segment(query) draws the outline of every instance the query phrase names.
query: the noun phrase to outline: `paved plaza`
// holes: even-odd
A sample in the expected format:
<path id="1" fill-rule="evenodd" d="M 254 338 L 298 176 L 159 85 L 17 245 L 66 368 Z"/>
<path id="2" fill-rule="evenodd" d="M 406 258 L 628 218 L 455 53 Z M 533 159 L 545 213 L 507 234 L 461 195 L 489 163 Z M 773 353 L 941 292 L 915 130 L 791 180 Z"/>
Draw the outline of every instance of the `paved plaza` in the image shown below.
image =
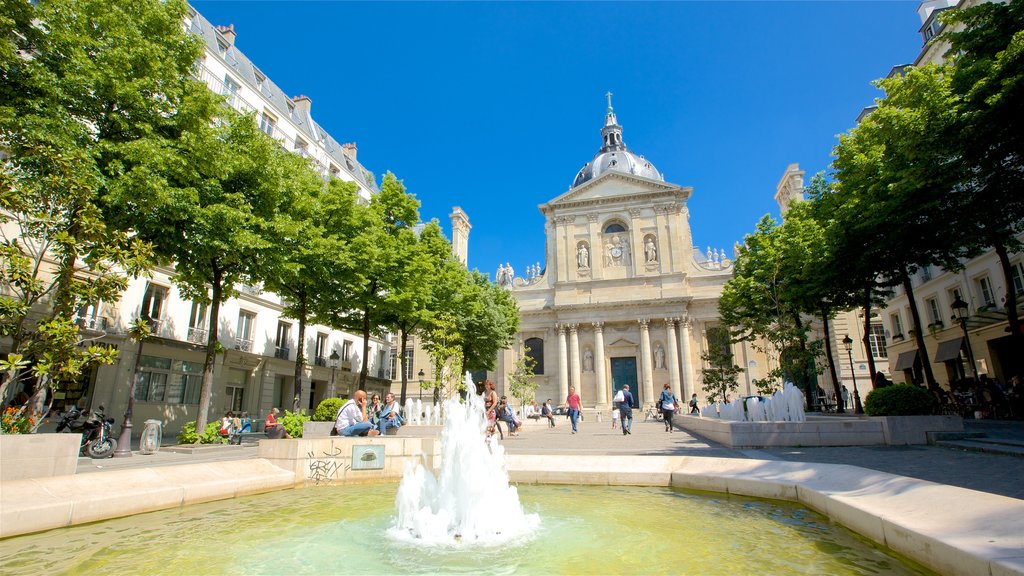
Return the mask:
<path id="1" fill-rule="evenodd" d="M 635 420 L 632 435 L 625 436 L 618 430 L 612 430 L 609 420 L 598 422 L 592 417 L 579 423 L 579 434 L 572 435 L 570 422 L 564 417 L 556 417 L 556 428 L 549 428 L 542 422 L 529 422 L 518 437 L 505 437 L 502 443 L 508 453 L 548 455 L 568 454 L 623 456 L 623 467 L 628 467 L 628 457 L 639 455 L 662 455 L 758 459 L 855 465 L 874 470 L 1011 497 L 1024 500 L 1024 457 L 969 451 L 937 446 L 894 446 L 746 449 L 728 448 L 676 428 L 673 433 L 666 433 L 662 422 Z M 119 459 L 93 460 L 84 457 L 79 460 L 78 473 L 205 462 L 251 459 L 256 457 L 255 445 L 238 446 L 199 446 L 191 453 L 172 452 L 166 447 L 156 454 Z M 1024 422 L 969 421 L 964 422 L 968 432 L 979 432 L 1024 445 Z M 406 426 L 399 435 L 419 436 L 440 434 L 439 426 Z"/>

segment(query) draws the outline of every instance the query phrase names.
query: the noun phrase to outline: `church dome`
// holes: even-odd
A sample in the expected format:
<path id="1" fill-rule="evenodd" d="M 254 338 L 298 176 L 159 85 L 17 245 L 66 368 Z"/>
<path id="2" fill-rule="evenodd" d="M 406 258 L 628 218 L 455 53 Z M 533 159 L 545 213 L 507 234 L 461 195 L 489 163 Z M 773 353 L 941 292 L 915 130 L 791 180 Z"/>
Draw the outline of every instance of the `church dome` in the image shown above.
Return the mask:
<path id="1" fill-rule="evenodd" d="M 622 139 L 622 127 L 618 125 L 611 103 L 611 93 L 608 93 L 609 104 L 605 125 L 602 129 L 603 145 L 593 159 L 589 162 L 577 173 L 571 188 L 577 187 L 610 171 L 634 175 L 658 181 L 664 181 L 663 176 L 654 166 L 641 155 L 637 155 L 627 149 Z"/>

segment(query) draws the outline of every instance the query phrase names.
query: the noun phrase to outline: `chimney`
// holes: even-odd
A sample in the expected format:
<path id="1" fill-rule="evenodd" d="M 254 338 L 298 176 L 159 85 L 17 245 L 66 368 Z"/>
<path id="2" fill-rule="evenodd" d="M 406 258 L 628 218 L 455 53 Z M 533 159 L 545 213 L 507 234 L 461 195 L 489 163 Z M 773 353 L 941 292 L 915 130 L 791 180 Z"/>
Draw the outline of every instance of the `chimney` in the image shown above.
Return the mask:
<path id="1" fill-rule="evenodd" d="M 311 99 L 304 95 L 299 95 L 292 98 L 293 102 L 296 104 L 296 108 L 304 113 L 309 116 L 311 107 Z"/>
<path id="2" fill-rule="evenodd" d="M 236 33 L 232 23 L 227 26 L 219 26 L 216 28 L 223 38 L 227 41 L 230 46 L 234 46 L 236 37 Z"/>
<path id="3" fill-rule="evenodd" d="M 356 161 L 357 155 L 357 144 L 354 142 L 342 144 L 342 150 L 346 157 L 350 158 L 352 161 Z"/>

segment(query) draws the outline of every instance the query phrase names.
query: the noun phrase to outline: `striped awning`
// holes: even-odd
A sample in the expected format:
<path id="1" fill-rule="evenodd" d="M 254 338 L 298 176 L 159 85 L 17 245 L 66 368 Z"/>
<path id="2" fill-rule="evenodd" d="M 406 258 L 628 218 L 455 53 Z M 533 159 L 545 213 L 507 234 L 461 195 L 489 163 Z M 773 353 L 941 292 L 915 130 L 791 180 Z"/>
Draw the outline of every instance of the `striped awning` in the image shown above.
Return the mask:
<path id="1" fill-rule="evenodd" d="M 963 337 L 959 337 L 940 343 L 939 344 L 934 360 L 937 363 L 958 359 L 963 345 Z"/>
<path id="2" fill-rule="evenodd" d="M 900 354 L 893 368 L 894 373 L 895 372 L 914 369 L 913 368 L 918 356 L 918 351 L 915 349 Z"/>

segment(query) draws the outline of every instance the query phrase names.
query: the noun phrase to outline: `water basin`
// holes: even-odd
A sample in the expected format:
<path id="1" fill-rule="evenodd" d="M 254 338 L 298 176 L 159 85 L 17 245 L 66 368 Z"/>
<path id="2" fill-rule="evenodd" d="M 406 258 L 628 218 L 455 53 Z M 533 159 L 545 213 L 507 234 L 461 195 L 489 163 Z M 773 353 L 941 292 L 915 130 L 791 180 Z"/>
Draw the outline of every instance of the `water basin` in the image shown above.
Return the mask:
<path id="1" fill-rule="evenodd" d="M 523 509 L 542 518 L 534 533 L 495 545 L 426 545 L 394 533 L 396 484 L 310 487 L 210 503 L 0 540 L 0 571 L 6 573 L 85 574 L 500 574 L 886 574 L 929 574 L 933 573 L 868 541 L 797 504 L 667 488 L 588 486 L 518 485 Z"/>

